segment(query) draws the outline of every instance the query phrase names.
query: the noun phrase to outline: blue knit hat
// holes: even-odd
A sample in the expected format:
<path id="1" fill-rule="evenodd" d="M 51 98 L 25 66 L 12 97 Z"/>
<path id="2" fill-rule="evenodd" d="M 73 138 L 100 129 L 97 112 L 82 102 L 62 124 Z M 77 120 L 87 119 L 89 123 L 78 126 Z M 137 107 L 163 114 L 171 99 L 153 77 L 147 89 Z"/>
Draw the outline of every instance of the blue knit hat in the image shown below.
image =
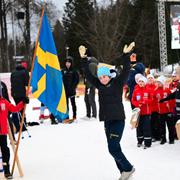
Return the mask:
<path id="1" fill-rule="evenodd" d="M 98 77 L 106 75 L 107 76 L 111 76 L 110 71 L 110 69 L 108 67 L 104 66 L 100 67 L 99 67 L 97 71 L 97 75 Z"/>

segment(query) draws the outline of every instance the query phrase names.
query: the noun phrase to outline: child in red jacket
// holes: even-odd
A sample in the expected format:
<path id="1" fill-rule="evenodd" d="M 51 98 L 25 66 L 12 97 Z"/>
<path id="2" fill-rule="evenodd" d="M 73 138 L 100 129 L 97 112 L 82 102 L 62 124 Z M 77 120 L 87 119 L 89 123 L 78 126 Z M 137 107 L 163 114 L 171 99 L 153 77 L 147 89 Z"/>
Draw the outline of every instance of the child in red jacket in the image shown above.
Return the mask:
<path id="1" fill-rule="evenodd" d="M 172 117 L 173 108 L 171 104 L 171 101 L 166 101 L 162 103 L 159 103 L 161 99 L 166 98 L 171 92 L 169 88 L 165 88 L 164 85 L 165 81 L 165 77 L 161 76 L 157 78 L 157 89 L 155 90 L 154 97 L 157 103 L 157 109 L 159 114 L 160 130 L 160 134 L 161 140 L 160 144 L 165 144 L 167 140 L 166 139 L 166 123 L 168 128 L 169 134 L 169 142 L 170 144 L 174 144 L 174 121 Z"/>
<path id="2" fill-rule="evenodd" d="M 152 99 L 151 108 L 151 124 L 152 138 L 152 142 L 159 141 L 160 139 L 160 130 L 158 129 L 160 129 L 159 125 L 160 127 L 159 119 L 159 115 L 157 111 L 157 103 L 154 99 L 154 98 Z M 149 74 L 148 76 L 147 74 L 147 81 L 148 79 L 146 87 L 151 93 L 152 97 L 153 97 L 154 93 L 154 92 L 156 88 L 156 82 L 153 75 Z"/>
<path id="3" fill-rule="evenodd" d="M 140 147 L 142 146 L 143 140 L 144 142 L 144 149 L 151 146 L 151 115 L 151 105 L 152 99 L 151 94 L 146 87 L 147 79 L 143 76 L 138 79 L 138 86 L 134 91 L 132 97 L 132 103 L 135 107 L 139 107 L 141 111 L 140 110 L 140 114 L 139 123 L 137 129 L 137 139 L 138 143 L 137 146 Z"/>
<path id="4" fill-rule="evenodd" d="M 28 103 L 30 99 L 26 98 L 16 106 L 15 106 L 9 102 L 0 95 L 0 146 L 2 153 L 3 165 L 5 177 L 8 179 L 12 179 L 12 176 L 10 172 L 9 167 L 10 151 L 7 144 L 8 124 L 8 112 L 18 112 L 23 109 L 24 105 L 24 103 Z"/>

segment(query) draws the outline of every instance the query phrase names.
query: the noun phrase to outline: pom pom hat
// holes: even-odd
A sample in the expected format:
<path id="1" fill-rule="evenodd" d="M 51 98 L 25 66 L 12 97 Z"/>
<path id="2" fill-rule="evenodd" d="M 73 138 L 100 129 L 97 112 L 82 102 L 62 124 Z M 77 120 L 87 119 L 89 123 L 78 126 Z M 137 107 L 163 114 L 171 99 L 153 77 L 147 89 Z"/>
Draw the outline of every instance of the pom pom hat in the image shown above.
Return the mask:
<path id="1" fill-rule="evenodd" d="M 152 74 L 148 74 L 147 77 L 148 80 L 150 78 L 154 79 L 154 76 Z"/>
<path id="2" fill-rule="evenodd" d="M 135 82 L 138 83 L 139 78 L 143 76 L 142 74 L 138 73 L 135 75 Z"/>
<path id="3" fill-rule="evenodd" d="M 104 66 L 100 67 L 99 67 L 97 71 L 97 76 L 100 77 L 105 75 L 110 77 L 111 76 L 110 71 L 110 69 L 108 67 Z"/>
<path id="4" fill-rule="evenodd" d="M 164 76 L 161 76 L 157 78 L 157 81 L 161 83 L 162 84 L 164 84 L 166 79 Z"/>
<path id="5" fill-rule="evenodd" d="M 139 81 L 143 81 L 146 85 L 147 81 L 147 78 L 143 76 L 142 76 L 138 79 L 138 83 Z"/>

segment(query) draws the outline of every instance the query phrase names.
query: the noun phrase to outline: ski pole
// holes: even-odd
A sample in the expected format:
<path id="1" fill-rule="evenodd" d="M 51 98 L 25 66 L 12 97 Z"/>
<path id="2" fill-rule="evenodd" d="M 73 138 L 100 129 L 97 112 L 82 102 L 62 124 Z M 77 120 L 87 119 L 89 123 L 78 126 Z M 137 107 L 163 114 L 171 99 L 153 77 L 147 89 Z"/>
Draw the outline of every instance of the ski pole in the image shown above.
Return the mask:
<path id="1" fill-rule="evenodd" d="M 29 138 L 31 138 L 31 136 L 28 129 L 27 128 L 26 124 L 25 123 L 24 121 L 23 123 L 24 127 L 25 127 Z M 21 117 L 22 119 L 22 117 L 21 113 L 18 113 L 19 120 Z M 24 139 L 23 132 L 22 133 L 22 139 Z"/>

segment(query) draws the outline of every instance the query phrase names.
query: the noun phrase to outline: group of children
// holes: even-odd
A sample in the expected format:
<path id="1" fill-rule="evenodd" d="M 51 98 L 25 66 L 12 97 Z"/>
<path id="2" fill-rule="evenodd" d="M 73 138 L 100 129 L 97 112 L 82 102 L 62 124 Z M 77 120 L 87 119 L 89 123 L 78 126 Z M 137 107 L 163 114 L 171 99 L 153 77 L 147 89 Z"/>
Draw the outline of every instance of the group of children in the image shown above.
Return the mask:
<path id="1" fill-rule="evenodd" d="M 177 85 L 179 80 L 178 67 L 177 72 L 175 77 L 173 77 L 171 81 L 163 75 L 155 79 L 150 73 L 146 77 L 141 74 L 136 74 L 135 79 L 137 84 L 134 89 L 132 96 L 131 103 L 134 105 L 132 106 L 140 108 L 140 116 L 137 129 L 137 147 L 141 147 L 144 141 L 144 149 L 145 149 L 151 146 L 152 142 L 160 141 L 161 146 L 167 142 L 166 135 L 166 124 L 169 132 L 168 140 L 169 138 L 169 144 L 174 144 L 174 139 L 175 141 L 176 135 L 175 124 L 177 120 L 176 111 L 176 103 L 175 98 L 167 98 L 178 89 Z"/>

